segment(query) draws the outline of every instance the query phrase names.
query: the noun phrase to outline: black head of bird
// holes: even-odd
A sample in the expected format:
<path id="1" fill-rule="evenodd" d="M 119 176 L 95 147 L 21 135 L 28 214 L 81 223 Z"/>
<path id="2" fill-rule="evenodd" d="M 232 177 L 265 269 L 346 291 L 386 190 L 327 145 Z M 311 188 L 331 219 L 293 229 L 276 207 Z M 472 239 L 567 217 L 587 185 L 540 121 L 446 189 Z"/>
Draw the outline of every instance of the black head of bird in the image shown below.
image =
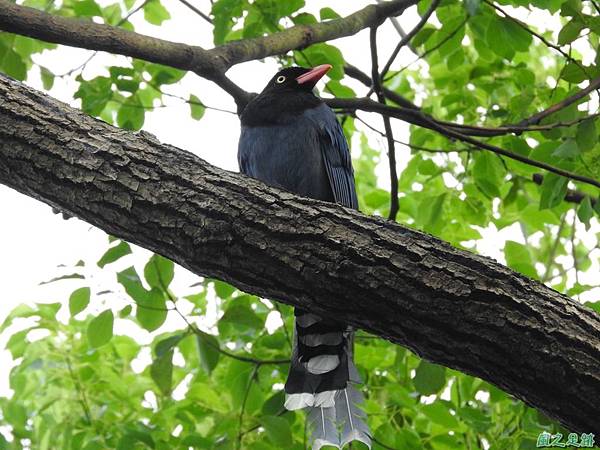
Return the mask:
<path id="1" fill-rule="evenodd" d="M 313 68 L 295 67 L 284 68 L 275 74 L 267 84 L 261 93 L 248 103 L 241 115 L 241 121 L 243 125 L 254 126 L 285 123 L 307 109 L 313 108 L 322 103 L 321 99 L 314 94 L 313 90 L 320 79 L 333 67 L 327 63 Z"/>

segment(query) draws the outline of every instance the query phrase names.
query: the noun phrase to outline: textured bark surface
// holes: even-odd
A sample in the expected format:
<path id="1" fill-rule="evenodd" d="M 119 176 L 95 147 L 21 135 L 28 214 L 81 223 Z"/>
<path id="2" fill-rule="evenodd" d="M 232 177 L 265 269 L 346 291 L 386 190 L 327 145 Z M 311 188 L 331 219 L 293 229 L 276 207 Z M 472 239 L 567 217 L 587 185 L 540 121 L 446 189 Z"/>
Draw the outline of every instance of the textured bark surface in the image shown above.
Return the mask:
<path id="1" fill-rule="evenodd" d="M 408 347 L 427 359 L 483 378 L 555 418 L 574 431 L 600 433 L 600 316 L 566 297 L 487 258 L 456 249 L 431 236 L 337 206 L 303 198 L 267 187 L 256 181 L 214 167 L 188 152 L 160 143 L 148 133 L 136 134 L 112 127 L 14 81 L 0 75 L 0 182 L 17 190 L 77 216 L 110 233 L 164 255 L 196 273 L 225 280 L 245 291 L 342 319 L 389 340 Z"/>

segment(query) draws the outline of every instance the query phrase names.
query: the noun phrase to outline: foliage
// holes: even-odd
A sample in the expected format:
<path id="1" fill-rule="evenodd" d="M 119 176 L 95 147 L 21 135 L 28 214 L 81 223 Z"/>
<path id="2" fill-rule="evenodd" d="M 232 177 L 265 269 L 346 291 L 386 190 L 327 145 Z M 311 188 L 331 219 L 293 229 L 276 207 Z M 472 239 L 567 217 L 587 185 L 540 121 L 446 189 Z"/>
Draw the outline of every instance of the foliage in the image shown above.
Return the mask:
<path id="1" fill-rule="evenodd" d="M 117 270 L 136 255 L 128 253 L 105 265 L 106 255 L 123 244 L 119 241 L 109 248 L 98 264 L 116 283 L 90 289 L 85 266 L 62 267 L 65 273 L 81 275 L 74 282 L 81 285 L 68 296 L 69 302 L 16 307 L 2 326 L 10 337 L 6 347 L 18 363 L 10 373 L 10 385 L 15 394 L 10 398 L 1 398 L 2 423 L 9 426 L 16 441 L 3 447 L 11 449 L 171 449 L 175 448 L 228 449 L 240 448 L 255 449 L 304 448 L 304 414 L 284 411 L 282 386 L 287 372 L 293 316 L 291 308 L 247 295 L 217 280 L 204 280 L 192 287 L 193 293 L 182 297 L 173 292 L 174 263 L 157 255 L 150 256 L 140 278 L 134 269 Z M 368 388 L 366 407 L 377 441 L 394 448 L 424 448 L 441 449 L 474 446 L 483 439 L 502 448 L 532 447 L 540 430 L 555 431 L 559 429 L 540 414 L 481 380 L 423 361 L 409 351 L 361 332 L 357 337 L 355 347 L 358 368 Z M 173 323 L 170 331 L 155 331 L 149 340 L 140 337 L 163 323 L 168 312 Z M 273 315 L 284 319 L 268 332 L 264 324 Z M 144 293 L 153 292 L 163 300 L 149 307 Z M 207 315 L 214 316 L 214 323 L 206 324 Z M 72 283 L 72 278 L 52 282 Z"/>
<path id="2" fill-rule="evenodd" d="M 77 264 L 49 282 L 81 283 L 59 303 L 17 307 L 0 329 L 8 338 L 6 346 L 17 363 L 9 376 L 13 397 L 0 399 L 1 417 L 0 449 L 165 449 L 180 448 L 304 449 L 304 415 L 282 410 L 282 385 L 286 375 L 293 318 L 290 308 L 240 292 L 218 280 L 201 280 L 189 296 L 172 290 L 176 273 L 171 262 L 155 254 L 139 274 L 132 264 L 121 270 L 112 268 L 133 258 L 131 245 L 117 240 L 107 249 L 94 270 L 111 273 L 120 291 L 110 286 L 93 286 Z M 490 127 L 514 124 L 570 96 L 581 82 L 598 76 L 599 56 L 585 62 L 575 43 L 598 49 L 600 18 L 590 3 L 577 0 L 502 0 L 500 4 L 543 10 L 559 17 L 563 27 L 555 33 L 541 32 L 544 39 L 563 49 L 568 58 L 545 45 L 526 25 L 507 17 L 482 0 L 443 0 L 435 13 L 437 22 L 428 24 L 411 40 L 420 62 L 390 72 L 385 78 L 385 87 L 414 102 L 438 119 Z M 425 129 L 411 126 L 406 165 L 399 177 L 401 223 L 429 232 L 457 246 L 475 250 L 482 239 L 481 230 L 491 225 L 501 229 L 516 225 L 522 234 L 520 242 L 508 241 L 503 250 L 509 267 L 573 297 L 595 288 L 581 283 L 577 275 L 592 267 L 590 255 L 599 242 L 581 239 L 577 222 L 589 227 L 600 215 L 597 189 L 547 172 L 538 184 L 532 176 L 541 170 L 523 163 L 465 146 Z M 375 439 L 389 448 L 442 450 L 490 445 L 491 449 L 534 448 L 537 435 L 544 430 L 556 433 L 560 428 L 537 412 L 481 380 L 425 362 L 407 350 L 359 332 L 355 358 L 368 389 L 366 407 Z M 36 65 L 34 55 L 57 46 L 5 33 L 0 35 L 0 70 L 22 81 L 38 69 L 46 90 L 52 88 L 56 76 L 71 76 L 78 85 L 74 95 L 85 112 L 126 129 L 142 129 L 147 112 L 163 104 L 162 86 L 180 82 L 185 72 L 138 60 L 107 68 L 105 75 L 86 80 L 78 71 L 55 76 L 51 68 Z M 541 124 L 562 124 L 542 130 L 490 138 L 489 142 L 535 160 L 593 177 L 600 173 L 598 122 L 584 99 L 545 118 Z M 304 1 L 249 0 L 216 0 L 212 7 L 214 44 L 272 33 L 288 25 L 315 23 L 319 19 L 303 10 Z M 350 115 L 340 117 L 352 146 L 361 211 L 388 216 L 390 195 L 375 173 L 386 162 L 385 152 L 371 146 L 358 119 Z M 136 11 L 132 0 L 102 6 L 94 0 L 27 0 L 23 3 L 59 15 L 92 18 L 133 30 L 128 16 Z M 282 64 L 335 64 L 324 94 L 350 98 L 357 95 L 343 69 L 346 58 L 332 43 L 321 43 L 281 57 Z M 143 18 L 153 25 L 171 26 L 167 1 L 151 0 L 142 7 Z M 207 107 L 193 94 L 186 98 L 192 119 L 201 120 Z M 332 20 L 339 16 L 332 8 L 323 8 L 319 20 Z M 264 323 L 281 316 L 281 325 L 267 333 Z M 567 201 L 572 190 L 584 195 L 579 202 Z M 418 8 L 422 15 L 431 2 L 422 1 Z M 7 429 L 14 438 L 11 443 L 2 437 Z M 600 300 L 588 305 L 600 313 Z"/>

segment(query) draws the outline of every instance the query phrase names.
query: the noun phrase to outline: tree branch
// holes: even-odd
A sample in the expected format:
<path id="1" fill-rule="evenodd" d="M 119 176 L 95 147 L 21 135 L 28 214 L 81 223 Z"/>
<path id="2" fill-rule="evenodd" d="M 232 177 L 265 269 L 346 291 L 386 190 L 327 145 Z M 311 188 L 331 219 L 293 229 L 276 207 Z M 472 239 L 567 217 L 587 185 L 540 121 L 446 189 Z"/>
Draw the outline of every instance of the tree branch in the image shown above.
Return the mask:
<path id="1" fill-rule="evenodd" d="M 441 0 L 433 0 L 428 9 L 414 28 L 400 40 L 391 55 L 387 62 L 383 68 L 379 76 L 379 79 L 384 79 L 386 75 L 398 54 L 403 47 L 422 29 L 438 6 Z"/>
<path id="2" fill-rule="evenodd" d="M 444 126 L 422 112 L 406 108 L 394 107 L 387 105 L 383 105 L 368 98 L 348 99 L 336 99 L 326 99 L 327 104 L 334 108 L 339 108 L 347 110 L 359 110 L 375 112 L 399 119 L 415 125 L 433 130 L 450 139 L 455 139 L 492 152 L 557 174 L 578 181 L 600 188 L 600 181 L 592 178 L 570 172 L 543 162 L 531 159 L 519 154 L 511 152 L 500 147 L 480 141 L 449 127 Z"/>
<path id="3" fill-rule="evenodd" d="M 347 63 L 344 67 L 345 74 L 359 81 L 367 87 L 371 87 L 373 84 L 371 77 L 365 73 L 355 66 Z M 382 86 L 383 91 L 386 98 L 402 107 L 414 109 L 421 109 L 409 100 L 397 93 L 387 88 Z"/>
<path id="4" fill-rule="evenodd" d="M 344 18 L 311 25 L 298 25 L 274 34 L 258 38 L 235 41 L 207 50 L 200 47 L 155 38 L 104 24 L 99 24 L 89 21 L 52 15 L 39 10 L 15 4 L 7 0 L 0 0 L 0 29 L 6 31 L 64 45 L 101 51 L 128 56 L 193 72 L 216 83 L 233 96 L 241 109 L 251 96 L 225 77 L 225 72 L 234 65 L 247 61 L 278 55 L 314 44 L 352 35 L 363 29 L 380 23 L 389 17 L 401 14 L 406 8 L 418 2 L 418 0 L 395 0 L 376 5 L 370 5 Z"/>
<path id="5" fill-rule="evenodd" d="M 107 232 L 161 254 L 200 275 L 222 279 L 243 290 L 337 319 L 407 347 L 429 360 L 483 378 L 556 419 L 573 431 L 600 433 L 600 315 L 547 287 L 520 275 L 487 258 L 459 250 L 431 236 L 376 217 L 368 217 L 334 204 L 303 198 L 267 186 L 255 180 L 213 167 L 195 156 L 160 142 L 146 132 L 132 133 L 104 123 L 0 75 L 0 182 L 96 225 Z"/>
<path id="6" fill-rule="evenodd" d="M 395 144 L 389 116 L 382 115 L 388 147 L 388 161 L 390 177 L 390 206 L 388 219 L 395 221 L 399 210 L 398 193 L 398 178 L 396 161 Z M 385 104 L 385 98 L 378 69 L 377 37 L 377 27 L 370 28 L 370 47 L 372 70 L 373 89 L 377 96 L 379 103 Z"/>
<path id="7" fill-rule="evenodd" d="M 194 6 L 194 5 L 190 3 L 186 0 L 179 0 L 180 2 L 191 10 L 203 19 L 210 24 L 212 24 L 213 20 L 207 15 Z"/>

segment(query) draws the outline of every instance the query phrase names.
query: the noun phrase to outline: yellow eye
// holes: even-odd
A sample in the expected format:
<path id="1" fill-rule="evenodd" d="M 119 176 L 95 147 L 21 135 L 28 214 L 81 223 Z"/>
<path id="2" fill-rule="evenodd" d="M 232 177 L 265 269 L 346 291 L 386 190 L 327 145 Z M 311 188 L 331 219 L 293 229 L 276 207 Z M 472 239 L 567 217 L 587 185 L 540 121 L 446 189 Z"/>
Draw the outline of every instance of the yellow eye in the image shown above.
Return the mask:
<path id="1" fill-rule="evenodd" d="M 284 82 L 286 79 L 286 77 L 281 75 L 282 76 L 277 77 L 276 82 L 280 84 Z"/>

